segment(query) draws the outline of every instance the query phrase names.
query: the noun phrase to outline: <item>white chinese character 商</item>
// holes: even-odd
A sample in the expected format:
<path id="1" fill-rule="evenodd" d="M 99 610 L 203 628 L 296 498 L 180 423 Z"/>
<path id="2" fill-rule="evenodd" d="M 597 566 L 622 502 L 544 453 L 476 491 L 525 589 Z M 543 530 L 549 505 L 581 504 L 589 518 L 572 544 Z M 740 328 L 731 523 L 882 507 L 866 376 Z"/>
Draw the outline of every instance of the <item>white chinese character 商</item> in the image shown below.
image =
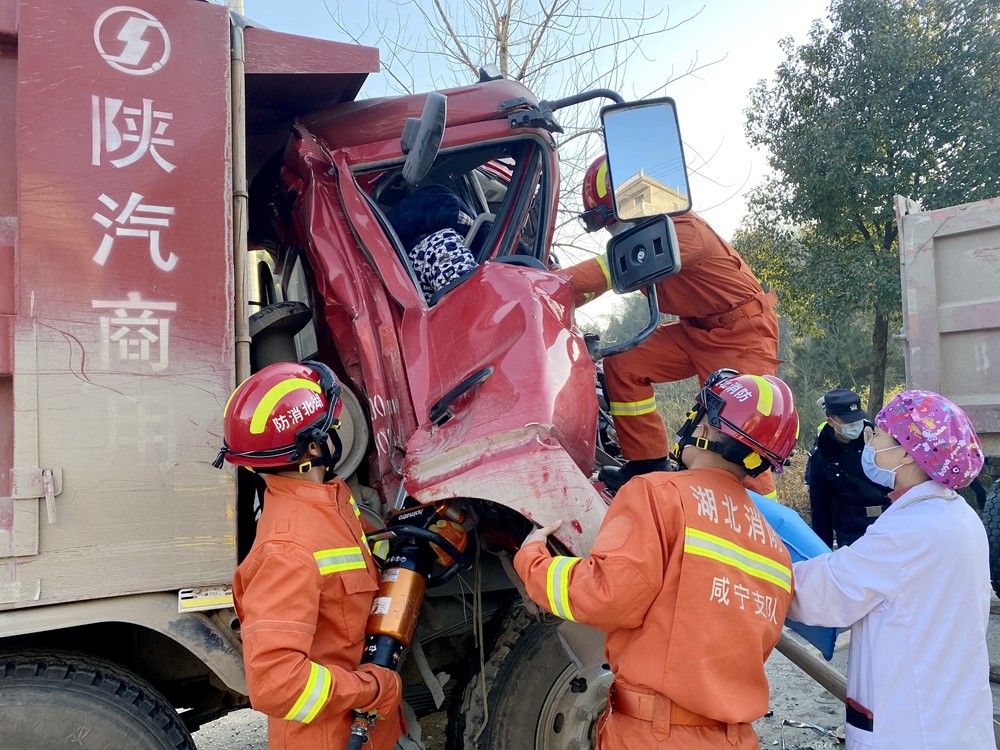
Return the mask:
<path id="1" fill-rule="evenodd" d="M 113 315 L 100 317 L 102 358 L 104 367 L 110 367 L 112 345 L 116 345 L 119 362 L 134 361 L 148 362 L 155 371 L 164 370 L 169 364 L 169 318 L 162 317 L 162 313 L 176 311 L 177 303 L 142 301 L 139 292 L 130 292 L 126 300 L 112 301 L 92 300 L 92 309 L 113 309 Z"/>

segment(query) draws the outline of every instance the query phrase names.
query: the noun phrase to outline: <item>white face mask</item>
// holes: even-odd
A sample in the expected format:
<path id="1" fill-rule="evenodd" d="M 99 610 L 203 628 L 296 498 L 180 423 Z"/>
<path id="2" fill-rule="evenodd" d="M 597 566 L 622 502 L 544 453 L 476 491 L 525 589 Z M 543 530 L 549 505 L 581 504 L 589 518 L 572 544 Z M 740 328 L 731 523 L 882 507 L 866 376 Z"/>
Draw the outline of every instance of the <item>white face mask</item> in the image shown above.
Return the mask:
<path id="1" fill-rule="evenodd" d="M 861 420 L 844 424 L 833 423 L 834 429 L 846 439 L 850 441 L 858 438 L 863 433 L 865 426 L 864 420 Z"/>

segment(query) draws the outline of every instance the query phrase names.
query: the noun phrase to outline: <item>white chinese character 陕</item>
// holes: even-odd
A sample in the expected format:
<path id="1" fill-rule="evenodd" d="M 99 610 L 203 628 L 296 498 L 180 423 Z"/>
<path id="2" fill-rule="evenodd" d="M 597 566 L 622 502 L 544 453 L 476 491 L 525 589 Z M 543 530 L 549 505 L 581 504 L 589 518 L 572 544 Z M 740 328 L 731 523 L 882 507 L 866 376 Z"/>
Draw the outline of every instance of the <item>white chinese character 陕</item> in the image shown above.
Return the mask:
<path id="1" fill-rule="evenodd" d="M 169 319 L 161 315 L 154 317 L 154 312 L 172 312 L 177 310 L 177 303 L 142 301 L 140 292 L 129 292 L 127 300 L 92 300 L 92 309 L 109 309 L 114 311 L 113 316 L 100 316 L 102 364 L 110 368 L 111 346 L 117 345 L 119 362 L 135 361 L 149 362 L 153 370 L 160 371 L 169 366 Z M 153 346 L 159 351 L 154 353 Z"/>
<path id="2" fill-rule="evenodd" d="M 160 228 L 169 228 L 169 216 L 174 216 L 175 208 L 141 203 L 143 196 L 133 192 L 123 209 L 115 216 L 109 218 L 100 213 L 95 213 L 92 218 L 103 227 L 106 231 L 99 248 L 93 257 L 93 261 L 99 265 L 104 266 L 109 257 L 115 237 L 140 237 L 148 239 L 150 256 L 156 266 L 163 271 L 171 271 L 176 265 L 179 258 L 172 252 L 164 259 L 160 249 Z M 119 204 L 104 193 L 98 199 L 113 212 L 118 211 Z M 114 234 L 108 233 L 114 226 Z"/>
<path id="3" fill-rule="evenodd" d="M 176 166 L 164 158 L 159 149 L 174 146 L 174 139 L 163 137 L 173 118 L 172 113 L 154 109 L 152 99 L 143 99 L 141 108 L 125 106 L 124 101 L 116 98 L 92 96 L 92 165 L 100 167 L 102 154 L 110 156 L 129 150 L 116 158 L 112 158 L 109 163 L 118 169 L 135 163 L 148 153 L 158 166 L 169 174 Z"/>

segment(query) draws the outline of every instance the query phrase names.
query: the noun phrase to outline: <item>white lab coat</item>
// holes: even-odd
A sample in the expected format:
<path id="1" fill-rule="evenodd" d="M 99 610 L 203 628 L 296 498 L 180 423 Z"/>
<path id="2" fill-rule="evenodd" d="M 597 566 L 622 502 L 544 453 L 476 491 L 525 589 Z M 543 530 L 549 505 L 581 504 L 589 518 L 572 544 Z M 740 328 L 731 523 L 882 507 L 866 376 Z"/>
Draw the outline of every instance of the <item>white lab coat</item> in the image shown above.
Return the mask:
<path id="1" fill-rule="evenodd" d="M 988 542 L 982 522 L 961 496 L 930 480 L 901 494 L 855 544 L 794 565 L 794 597 L 787 616 L 807 624 L 851 628 L 847 695 L 873 712 L 873 733 L 846 725 L 846 750 L 994 750 L 993 711 L 986 637 L 990 599 Z"/>

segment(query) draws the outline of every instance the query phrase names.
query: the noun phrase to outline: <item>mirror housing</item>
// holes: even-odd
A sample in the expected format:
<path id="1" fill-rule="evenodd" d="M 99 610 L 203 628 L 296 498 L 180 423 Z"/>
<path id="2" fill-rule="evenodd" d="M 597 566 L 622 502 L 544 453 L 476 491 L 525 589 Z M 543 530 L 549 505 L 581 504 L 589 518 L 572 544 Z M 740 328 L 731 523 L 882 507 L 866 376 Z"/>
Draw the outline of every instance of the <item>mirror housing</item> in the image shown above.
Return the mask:
<path id="1" fill-rule="evenodd" d="M 681 262 L 677 238 L 673 224 L 667 215 L 658 215 L 612 237 L 607 246 L 607 256 L 613 291 L 620 294 L 629 292 L 653 285 L 662 279 L 679 272 L 681 268 Z"/>
<path id="2" fill-rule="evenodd" d="M 691 208 L 690 190 L 674 100 L 668 97 L 657 99 L 609 106 L 602 109 L 601 114 L 615 213 L 619 221 L 632 222 L 662 214 L 671 215 L 685 212 Z"/>
<path id="3" fill-rule="evenodd" d="M 407 155 L 402 171 L 403 178 L 410 186 L 416 186 L 424 178 L 437 157 L 443 138 L 447 114 L 447 97 L 437 92 L 428 93 L 420 118 L 407 118 L 401 137 L 400 144 L 402 152 Z"/>

